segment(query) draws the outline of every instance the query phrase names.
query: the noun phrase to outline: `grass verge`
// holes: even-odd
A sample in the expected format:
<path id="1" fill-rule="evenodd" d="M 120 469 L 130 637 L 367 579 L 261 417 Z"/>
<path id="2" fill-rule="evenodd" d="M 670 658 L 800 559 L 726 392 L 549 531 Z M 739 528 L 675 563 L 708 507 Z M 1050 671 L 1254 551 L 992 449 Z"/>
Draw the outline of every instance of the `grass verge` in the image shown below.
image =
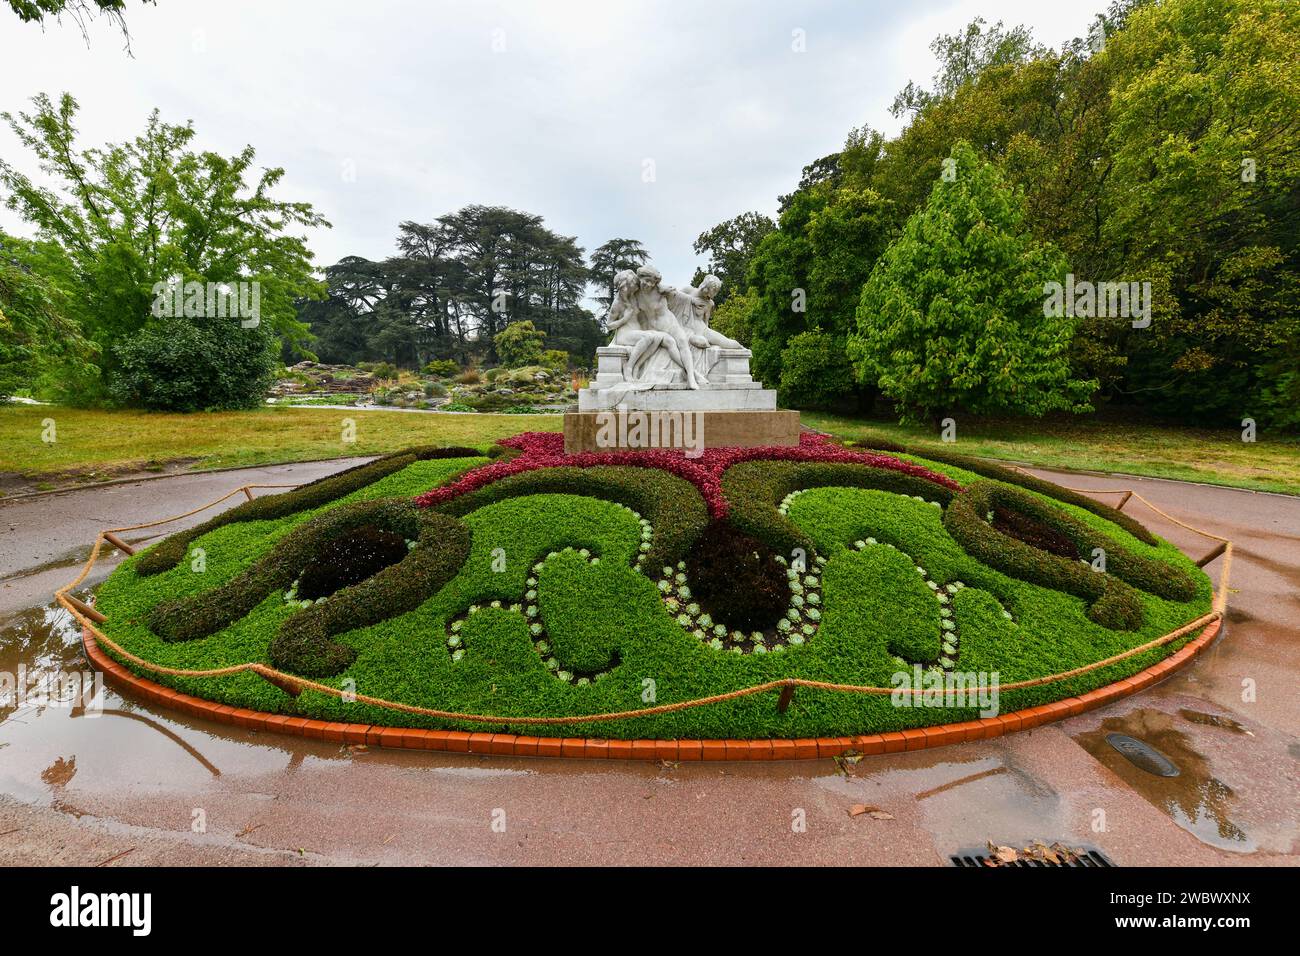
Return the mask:
<path id="1" fill-rule="evenodd" d="M 801 412 L 801 420 L 806 426 L 867 444 L 880 439 L 903 445 L 923 456 L 926 449 L 1024 463 L 1040 467 L 1076 471 L 1114 472 L 1300 495 L 1300 440 L 1271 438 L 1244 443 L 1238 430 L 1214 430 L 1090 420 L 1070 422 L 1042 422 L 1022 421 L 957 423 L 957 442 L 944 444 L 931 428 L 865 420 L 814 412 Z"/>
<path id="2" fill-rule="evenodd" d="M 197 470 L 384 454 L 414 445 L 464 445 L 481 447 L 521 431 L 559 431 L 563 418 L 552 415 L 450 415 L 377 411 L 269 407 L 252 411 L 183 414 L 78 409 L 55 406 L 0 406 L 0 473 L 15 473 L 30 479 L 95 471 L 104 477 L 133 470 L 159 470 L 169 462 L 184 461 Z M 343 441 L 346 419 L 355 422 L 354 442 Z M 55 442 L 46 442 L 46 419 L 53 420 Z"/>

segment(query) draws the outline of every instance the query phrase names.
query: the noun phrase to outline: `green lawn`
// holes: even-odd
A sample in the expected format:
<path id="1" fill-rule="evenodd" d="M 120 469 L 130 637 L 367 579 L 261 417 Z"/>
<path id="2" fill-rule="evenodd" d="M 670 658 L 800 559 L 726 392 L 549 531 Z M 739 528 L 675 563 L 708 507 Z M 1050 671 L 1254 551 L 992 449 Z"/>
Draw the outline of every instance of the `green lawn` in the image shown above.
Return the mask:
<path id="1" fill-rule="evenodd" d="M 1148 424 L 1130 424 L 1092 420 L 1062 423 L 1008 421 L 965 424 L 958 420 L 956 443 L 941 443 L 934 428 L 864 420 L 813 412 L 802 412 L 803 424 L 845 438 L 868 442 L 874 438 L 905 445 L 922 455 L 929 448 L 970 456 L 1021 462 L 1042 467 L 1079 471 L 1118 472 L 1142 476 L 1186 480 L 1266 491 L 1300 494 L 1300 439 L 1259 439 L 1252 443 L 1242 442 L 1240 430 L 1212 430 Z"/>
<path id="2" fill-rule="evenodd" d="M 179 462 L 203 469 L 382 454 L 415 444 L 482 445 L 521 431 L 560 431 L 563 418 L 555 415 L 458 415 L 301 408 L 267 408 L 245 412 L 178 414 L 0 405 L 0 474 L 16 474 L 40 485 L 60 478 L 97 478 Z M 942 445 L 932 429 L 803 412 L 805 425 L 855 440 L 887 439 L 923 451 L 927 448 L 1069 470 L 1090 470 L 1199 481 L 1258 490 L 1300 493 L 1300 440 L 1263 439 L 1245 444 L 1236 430 L 1220 431 L 1084 420 L 1070 423 L 1011 422 L 958 424 L 957 443 Z M 54 419 L 57 442 L 42 442 L 43 420 Z M 355 443 L 342 442 L 345 418 L 356 422 Z"/>
<path id="3" fill-rule="evenodd" d="M 105 475 L 186 460 L 195 470 L 382 454 L 417 444 L 482 446 L 522 431 L 559 431 L 563 418 L 552 415 L 466 415 L 300 408 L 265 408 L 252 411 L 185 414 L 95 410 L 34 406 L 0 406 L 0 473 L 17 473 L 32 479 L 94 471 Z M 54 420 L 57 441 L 49 443 L 42 441 L 43 419 Z M 343 442 L 345 419 L 355 421 L 355 442 Z"/>

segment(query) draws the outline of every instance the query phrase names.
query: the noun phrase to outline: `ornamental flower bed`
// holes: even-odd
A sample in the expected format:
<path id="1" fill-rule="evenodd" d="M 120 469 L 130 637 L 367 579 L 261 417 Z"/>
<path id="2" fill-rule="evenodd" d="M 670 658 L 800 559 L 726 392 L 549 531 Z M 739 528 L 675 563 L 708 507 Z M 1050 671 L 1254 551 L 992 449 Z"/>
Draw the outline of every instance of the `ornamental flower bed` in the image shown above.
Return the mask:
<path id="1" fill-rule="evenodd" d="M 564 455 L 560 435 L 524 433 L 489 449 L 412 448 L 286 493 L 244 503 L 129 558 L 99 588 L 104 647 L 138 673 L 210 701 L 266 712 L 379 726 L 535 733 L 540 719 L 553 737 L 791 739 L 881 732 L 975 719 L 981 710 L 973 700 L 943 707 L 897 706 L 888 694 L 801 690 L 797 706 L 777 707 L 778 691 L 745 692 L 792 676 L 832 687 L 890 687 L 914 673 L 1021 683 L 1083 667 L 1082 675 L 1008 691 L 998 703 L 1002 712 L 1062 700 L 1131 675 L 1181 648 L 1191 631 L 1157 647 L 1147 644 L 1205 616 L 1213 599 L 1209 580 L 1188 558 L 1125 515 L 1034 479 L 976 461 L 905 461 L 895 455 L 840 448 L 822 436 L 805 435 L 798 447 L 707 450 L 697 459 L 671 450 Z M 1097 547 L 1107 554 L 1104 572 L 1081 560 Z M 240 667 L 249 663 L 275 669 L 279 684 Z M 207 556 L 202 572 L 188 559 L 197 548 Z M 314 682 L 294 695 L 294 679 Z"/>
<path id="2" fill-rule="evenodd" d="M 799 446 L 770 446 L 743 448 L 706 449 L 697 457 L 688 457 L 684 451 L 669 449 L 621 452 L 564 454 L 562 434 L 529 432 L 501 441 L 500 445 L 522 452 L 518 456 L 477 469 L 448 486 L 433 489 L 417 498 L 417 505 L 432 507 L 510 475 L 551 467 L 625 466 L 660 469 L 690 481 L 700 492 L 713 519 L 727 516 L 728 503 L 721 490 L 721 475 L 735 463 L 753 460 L 831 462 L 868 465 L 922 478 L 953 490 L 961 487 L 952 479 L 923 467 L 905 462 L 893 456 L 851 451 L 832 443 L 825 435 L 801 433 Z"/>

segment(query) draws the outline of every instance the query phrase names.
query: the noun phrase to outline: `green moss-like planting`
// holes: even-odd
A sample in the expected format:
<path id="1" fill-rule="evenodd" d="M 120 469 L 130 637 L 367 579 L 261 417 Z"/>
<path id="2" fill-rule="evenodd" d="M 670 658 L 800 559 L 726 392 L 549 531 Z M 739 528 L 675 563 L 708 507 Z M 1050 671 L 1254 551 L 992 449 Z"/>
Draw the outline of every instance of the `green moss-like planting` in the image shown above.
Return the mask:
<path id="1" fill-rule="evenodd" d="M 892 687 L 900 674 L 978 673 L 1005 683 L 1066 671 L 1137 647 L 1206 613 L 1212 598 L 1209 579 L 1177 550 L 1134 524 L 1021 484 L 980 477 L 957 465 L 935 466 L 965 486 L 957 493 L 921 479 L 849 463 L 750 461 L 731 467 L 721 480 L 732 525 L 780 555 L 782 575 L 807 562 L 785 591 L 795 614 L 757 640 L 699 605 L 686 567 L 709 519 L 702 497 L 688 481 L 651 468 L 557 467 L 519 473 L 426 510 L 414 506 L 413 497 L 487 460 L 480 457 L 441 460 L 402 453 L 226 517 L 166 541 L 124 562 L 99 589 L 105 634 L 132 652 L 164 666 L 199 670 L 255 661 L 365 695 L 428 708 L 500 716 L 492 724 L 427 718 L 308 690 L 294 698 L 251 673 L 199 679 L 146 674 L 189 693 L 237 706 L 359 723 L 538 733 L 514 718 L 601 714 L 705 697 L 789 676 L 846 684 Z M 806 691 L 782 714 L 774 692 L 646 718 L 548 726 L 543 732 L 560 736 L 745 738 L 844 735 L 930 725 L 980 716 L 974 701 L 942 708 L 900 707 L 889 696 Z M 306 608 L 293 583 L 326 546 L 368 525 L 416 543 L 402 559 Z M 1182 646 L 1184 638 L 1081 676 L 1000 695 L 999 713 L 1064 698 L 1133 674 Z M 1105 551 L 1106 571 L 1091 568 L 1094 547 Z M 771 562 L 757 560 L 747 573 L 776 572 Z M 729 616 L 745 589 L 726 591 Z"/>

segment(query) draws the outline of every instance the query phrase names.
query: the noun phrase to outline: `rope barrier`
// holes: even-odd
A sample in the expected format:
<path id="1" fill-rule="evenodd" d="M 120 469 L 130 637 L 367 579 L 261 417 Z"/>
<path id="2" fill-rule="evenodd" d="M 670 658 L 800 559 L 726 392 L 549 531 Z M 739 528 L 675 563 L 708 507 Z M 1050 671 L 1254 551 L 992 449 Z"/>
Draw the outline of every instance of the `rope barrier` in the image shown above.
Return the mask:
<path id="1" fill-rule="evenodd" d="M 168 667 L 139 657 L 103 634 L 82 608 L 93 610 L 67 594 L 85 580 L 97 561 L 107 535 L 155 527 L 192 516 L 251 489 L 298 487 L 294 484 L 242 486 L 209 503 L 179 515 L 146 523 L 99 532 L 89 557 L 76 579 L 55 592 L 56 601 L 102 644 L 124 660 L 157 675 L 193 678 L 213 678 L 253 672 L 289 693 L 289 688 L 308 689 L 351 701 L 422 716 L 478 723 L 525 725 L 561 725 L 630 719 L 676 712 L 780 689 L 786 704 L 796 687 L 879 696 L 899 693 L 915 695 L 931 692 L 924 688 L 900 688 L 834 683 L 794 677 L 784 678 L 705 697 L 625 711 L 557 717 L 529 717 L 476 714 L 441 710 L 397 702 L 344 690 L 254 662 L 200 670 Z M 1136 492 L 1127 493 L 1184 529 L 1225 543 L 1219 586 L 1211 611 L 1155 639 L 1111 657 L 1055 674 L 999 685 L 999 693 L 1067 680 L 1114 664 L 1172 642 L 1224 616 L 1233 546 L 1228 539 L 1197 529 L 1165 514 Z M 1082 493 L 1120 493 L 1089 489 L 1065 489 Z"/>

